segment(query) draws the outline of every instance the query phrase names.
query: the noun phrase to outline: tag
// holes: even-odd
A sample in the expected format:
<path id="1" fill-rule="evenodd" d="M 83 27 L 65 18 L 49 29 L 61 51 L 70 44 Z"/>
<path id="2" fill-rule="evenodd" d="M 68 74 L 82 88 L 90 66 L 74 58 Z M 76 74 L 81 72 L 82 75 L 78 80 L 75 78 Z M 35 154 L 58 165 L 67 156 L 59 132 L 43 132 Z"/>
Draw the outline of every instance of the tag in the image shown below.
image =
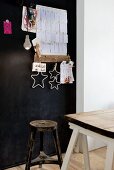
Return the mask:
<path id="1" fill-rule="evenodd" d="M 32 65 L 32 71 L 42 72 L 46 72 L 46 63 L 41 63 L 33 62 Z"/>
<path id="2" fill-rule="evenodd" d="M 4 33 L 5 34 L 12 34 L 12 23 L 8 20 L 4 21 L 3 20 Z"/>

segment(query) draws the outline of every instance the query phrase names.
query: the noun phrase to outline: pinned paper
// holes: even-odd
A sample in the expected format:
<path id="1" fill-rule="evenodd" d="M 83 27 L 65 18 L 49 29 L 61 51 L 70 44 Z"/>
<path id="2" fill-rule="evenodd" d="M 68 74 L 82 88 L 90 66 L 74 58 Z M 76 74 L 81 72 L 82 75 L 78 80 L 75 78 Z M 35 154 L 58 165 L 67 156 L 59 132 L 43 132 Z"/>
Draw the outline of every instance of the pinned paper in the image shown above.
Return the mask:
<path id="1" fill-rule="evenodd" d="M 66 61 L 63 61 L 60 65 L 60 83 L 63 84 L 73 83 L 74 80 L 72 68 L 74 63 L 71 61 L 67 64 Z"/>
<path id="2" fill-rule="evenodd" d="M 5 21 L 3 21 L 4 33 L 5 34 L 12 34 L 12 25 L 11 21 L 7 20 Z"/>
<path id="3" fill-rule="evenodd" d="M 46 72 L 46 63 L 41 63 L 33 62 L 32 67 L 32 71 L 42 72 Z"/>
<path id="4" fill-rule="evenodd" d="M 36 21 L 37 13 L 36 9 L 30 8 L 32 7 L 28 8 L 28 14 L 27 11 L 27 7 L 25 6 L 23 6 L 22 15 L 22 23 L 21 27 L 23 31 L 26 31 L 36 33 Z"/>
<path id="5" fill-rule="evenodd" d="M 41 45 L 40 46 L 41 50 L 40 50 L 42 55 L 67 55 L 67 45 L 68 41 L 67 26 L 67 12 L 68 11 L 55 8 L 48 7 L 40 5 L 36 5 L 36 10 L 38 14 L 37 18 L 36 19 L 37 24 L 36 29 L 36 36 L 39 40 Z"/>

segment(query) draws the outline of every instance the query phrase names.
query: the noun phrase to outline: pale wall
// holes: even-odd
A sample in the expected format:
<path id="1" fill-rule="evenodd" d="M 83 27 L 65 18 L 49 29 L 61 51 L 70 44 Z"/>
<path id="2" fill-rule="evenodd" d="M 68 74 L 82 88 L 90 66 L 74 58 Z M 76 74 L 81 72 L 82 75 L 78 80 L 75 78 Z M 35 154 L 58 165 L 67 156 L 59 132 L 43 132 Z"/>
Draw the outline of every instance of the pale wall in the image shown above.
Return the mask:
<path id="1" fill-rule="evenodd" d="M 77 38 L 77 88 L 77 112 L 83 111 L 87 111 L 105 109 L 114 108 L 114 0 L 77 0 Z M 102 143 L 99 143 L 93 140 L 89 139 L 89 149 L 93 149 L 102 145 Z M 81 33 L 80 26 L 83 26 L 84 31 L 82 35 Z M 82 51 L 80 50 L 82 46 Z M 82 18 L 79 16 L 83 16 Z"/>

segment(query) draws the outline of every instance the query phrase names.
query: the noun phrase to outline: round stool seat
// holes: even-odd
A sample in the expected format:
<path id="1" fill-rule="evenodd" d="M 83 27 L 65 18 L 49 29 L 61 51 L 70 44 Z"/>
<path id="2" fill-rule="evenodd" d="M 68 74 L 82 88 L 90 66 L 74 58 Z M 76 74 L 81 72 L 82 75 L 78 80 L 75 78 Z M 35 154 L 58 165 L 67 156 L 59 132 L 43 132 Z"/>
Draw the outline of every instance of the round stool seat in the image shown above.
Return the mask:
<path id="1" fill-rule="evenodd" d="M 32 126 L 36 128 L 38 128 L 39 131 L 44 131 L 47 130 L 45 131 L 49 130 L 53 130 L 57 128 L 57 122 L 50 120 L 33 120 L 35 121 L 31 121 L 30 124 Z"/>

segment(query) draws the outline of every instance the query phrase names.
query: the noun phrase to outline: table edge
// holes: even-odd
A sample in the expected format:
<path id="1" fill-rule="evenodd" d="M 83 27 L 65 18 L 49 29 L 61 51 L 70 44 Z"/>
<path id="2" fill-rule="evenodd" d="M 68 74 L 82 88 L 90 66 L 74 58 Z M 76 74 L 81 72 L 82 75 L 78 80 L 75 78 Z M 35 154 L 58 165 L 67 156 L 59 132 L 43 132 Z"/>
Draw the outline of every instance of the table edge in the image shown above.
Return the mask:
<path id="1" fill-rule="evenodd" d="M 76 119 L 74 119 L 68 116 L 71 116 L 69 115 L 64 115 L 65 119 L 66 120 L 71 123 L 75 123 L 73 124 L 79 125 L 79 126 L 92 131 L 107 137 L 114 138 L 114 132 L 109 131 L 104 129 L 99 128 L 95 126 L 93 126 L 89 124 L 82 122 Z"/>

